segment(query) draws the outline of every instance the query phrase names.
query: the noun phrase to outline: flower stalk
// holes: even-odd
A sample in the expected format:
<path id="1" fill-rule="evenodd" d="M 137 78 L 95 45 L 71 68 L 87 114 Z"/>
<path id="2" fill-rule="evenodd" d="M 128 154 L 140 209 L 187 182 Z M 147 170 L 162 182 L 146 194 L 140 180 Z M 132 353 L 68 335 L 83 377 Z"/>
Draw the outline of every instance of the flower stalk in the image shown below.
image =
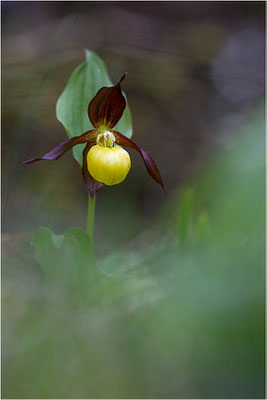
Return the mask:
<path id="1" fill-rule="evenodd" d="M 91 198 L 89 194 L 88 199 L 88 204 L 87 223 L 87 227 L 86 229 L 87 231 L 93 246 L 94 227 L 95 217 L 95 206 L 96 198 Z"/>

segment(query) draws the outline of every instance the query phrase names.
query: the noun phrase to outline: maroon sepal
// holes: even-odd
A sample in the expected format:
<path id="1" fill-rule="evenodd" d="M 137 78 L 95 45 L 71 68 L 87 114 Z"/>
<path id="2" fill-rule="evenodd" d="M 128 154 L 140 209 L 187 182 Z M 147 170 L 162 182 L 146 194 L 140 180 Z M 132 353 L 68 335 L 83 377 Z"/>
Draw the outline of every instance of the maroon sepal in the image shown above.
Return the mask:
<path id="1" fill-rule="evenodd" d="M 83 152 L 83 162 L 82 171 L 84 182 L 90 194 L 90 197 L 93 198 L 97 195 L 96 194 L 101 187 L 105 186 L 105 184 L 97 181 L 92 177 L 87 168 L 87 156 L 88 152 L 92 146 L 93 145 L 92 143 L 88 143 L 85 148 Z"/>
<path id="2" fill-rule="evenodd" d="M 123 135 L 120 132 L 113 130 L 112 131 L 116 139 L 115 144 L 116 142 L 119 146 L 120 145 L 133 148 L 137 150 L 140 154 L 143 159 L 144 162 L 147 170 L 150 175 L 155 181 L 161 185 L 165 193 L 167 194 L 167 192 L 159 171 L 154 161 L 150 155 L 145 151 L 140 148 L 140 147 L 127 137 Z"/>
<path id="3" fill-rule="evenodd" d="M 96 138 L 98 133 L 94 130 L 90 130 L 77 137 L 73 137 L 61 143 L 56 147 L 52 150 L 44 155 L 44 156 L 37 158 L 35 158 L 25 161 L 24 164 L 28 164 L 43 160 L 56 160 L 60 157 L 67 151 L 71 149 L 74 146 L 78 144 L 90 142 L 88 143 L 95 143 Z"/>
<path id="4" fill-rule="evenodd" d="M 91 122 L 94 127 L 97 128 L 104 126 L 108 129 L 110 129 L 114 127 L 120 119 L 126 106 L 126 101 L 121 91 L 120 83 L 125 79 L 127 73 L 124 73 L 119 80 L 114 86 L 110 87 L 104 87 L 100 89 L 92 100 L 89 104 L 88 109 L 88 115 Z"/>

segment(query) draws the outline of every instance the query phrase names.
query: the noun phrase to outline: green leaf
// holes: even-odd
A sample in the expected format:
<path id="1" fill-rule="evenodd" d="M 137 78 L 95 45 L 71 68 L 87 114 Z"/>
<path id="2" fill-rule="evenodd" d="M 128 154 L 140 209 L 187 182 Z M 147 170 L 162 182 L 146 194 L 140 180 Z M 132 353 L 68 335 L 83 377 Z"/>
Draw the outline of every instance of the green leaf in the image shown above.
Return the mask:
<path id="1" fill-rule="evenodd" d="M 53 288 L 52 292 L 57 296 L 67 295 L 67 298 L 73 302 L 80 302 L 88 298 L 89 292 L 89 288 L 94 286 L 99 278 L 100 271 L 96 270 L 92 244 L 89 236 L 87 232 L 78 228 L 71 228 L 66 231 L 64 235 L 56 235 L 47 228 L 40 228 L 32 244 L 35 246 L 35 256 L 43 271 L 46 283 Z"/>
<path id="2" fill-rule="evenodd" d="M 64 236 L 60 235 L 55 235 L 47 228 L 41 227 L 38 231 L 34 240 L 32 243 L 36 248 L 35 255 L 36 259 L 41 266 L 44 273 L 47 279 L 50 279 L 54 274 L 54 266 L 58 264 L 59 250 L 62 244 Z"/>
<path id="3" fill-rule="evenodd" d="M 101 87 L 113 85 L 109 77 L 107 69 L 103 61 L 93 52 L 86 50 L 86 60 L 75 69 L 70 78 L 63 92 L 57 101 L 56 110 L 57 119 L 62 123 L 69 137 L 78 136 L 87 131 L 94 128 L 89 120 L 87 111 L 89 103 Z M 132 121 L 131 114 L 128 103 L 121 119 L 114 128 L 126 136 L 131 138 L 132 132 Z M 73 156 L 81 166 L 82 164 L 82 154 L 85 144 L 79 144 L 73 148 Z"/>

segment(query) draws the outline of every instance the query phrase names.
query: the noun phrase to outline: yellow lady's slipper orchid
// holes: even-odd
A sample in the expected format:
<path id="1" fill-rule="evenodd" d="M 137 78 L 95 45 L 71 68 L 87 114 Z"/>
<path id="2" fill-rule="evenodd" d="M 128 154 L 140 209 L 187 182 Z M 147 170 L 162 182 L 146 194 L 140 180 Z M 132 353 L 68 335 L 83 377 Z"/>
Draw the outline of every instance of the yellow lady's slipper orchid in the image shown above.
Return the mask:
<path id="1" fill-rule="evenodd" d="M 113 87 L 102 87 L 88 105 L 88 115 L 91 122 L 95 129 L 86 132 L 79 136 L 73 137 L 60 144 L 50 152 L 39 158 L 35 158 L 24 162 L 24 164 L 28 164 L 42 160 L 56 160 L 67 151 L 77 144 L 83 143 L 87 143 L 83 152 L 83 163 L 82 170 L 84 181 L 92 198 L 96 195 L 97 191 L 102 187 L 106 185 L 114 185 L 123 181 L 129 172 L 131 165 L 129 154 L 118 145 L 134 148 L 139 152 L 151 177 L 162 186 L 166 193 L 166 190 L 158 169 L 151 156 L 131 140 L 119 132 L 112 129 L 120 119 L 126 106 L 126 101 L 121 91 L 120 83 L 126 78 L 126 72 Z"/>

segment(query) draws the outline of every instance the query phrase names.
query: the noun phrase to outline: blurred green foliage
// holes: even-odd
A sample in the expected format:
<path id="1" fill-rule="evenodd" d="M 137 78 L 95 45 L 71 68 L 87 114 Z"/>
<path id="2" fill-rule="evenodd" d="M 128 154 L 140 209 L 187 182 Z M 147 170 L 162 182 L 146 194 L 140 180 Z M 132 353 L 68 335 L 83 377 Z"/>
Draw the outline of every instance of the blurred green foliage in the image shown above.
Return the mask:
<path id="1" fill-rule="evenodd" d="M 111 252 L 108 256 L 99 258 L 97 262 L 90 258 L 90 245 L 86 233 L 79 229 L 70 230 L 59 239 L 43 228 L 39 233 L 47 242 L 47 250 L 38 248 L 38 235 L 34 242 L 40 265 L 33 263 L 33 249 L 14 266 L 8 257 L 4 260 L 3 321 L 3 359 L 4 365 L 2 385 L 3 398 L 264 398 L 264 127 L 264 116 L 261 106 L 231 142 L 231 146 L 218 154 L 193 178 L 188 181 L 183 191 L 172 195 L 158 219 L 129 247 Z M 76 239 L 78 234 L 83 246 Z"/>

